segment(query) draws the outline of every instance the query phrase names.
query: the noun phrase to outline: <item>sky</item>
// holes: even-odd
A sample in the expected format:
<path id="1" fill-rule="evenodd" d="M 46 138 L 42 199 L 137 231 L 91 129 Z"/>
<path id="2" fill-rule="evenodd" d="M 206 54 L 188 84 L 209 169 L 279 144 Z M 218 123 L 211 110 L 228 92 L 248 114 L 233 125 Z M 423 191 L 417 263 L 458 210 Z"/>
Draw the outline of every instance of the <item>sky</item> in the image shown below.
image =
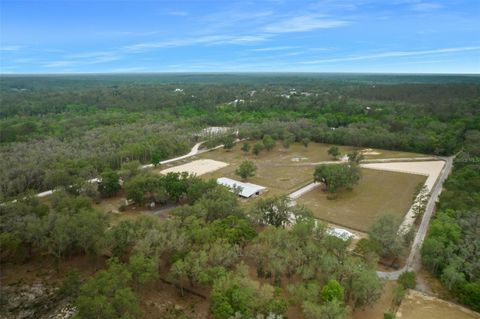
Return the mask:
<path id="1" fill-rule="evenodd" d="M 350 0 L 288 1 L 276 0 L 264 1 L 190 0 L 165 1 L 97 0 L 0 0 L 0 73 L 89 73 L 172 72 L 341 72 L 396 73 L 480 73 L 480 0 Z"/>

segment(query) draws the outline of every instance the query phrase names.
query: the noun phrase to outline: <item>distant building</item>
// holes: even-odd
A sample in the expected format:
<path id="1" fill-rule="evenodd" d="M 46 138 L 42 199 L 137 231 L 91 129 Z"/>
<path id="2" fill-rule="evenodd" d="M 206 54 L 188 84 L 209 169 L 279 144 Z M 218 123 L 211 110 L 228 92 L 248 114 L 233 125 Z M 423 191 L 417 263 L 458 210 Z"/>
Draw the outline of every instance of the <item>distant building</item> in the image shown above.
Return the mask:
<path id="1" fill-rule="evenodd" d="M 229 133 L 233 131 L 232 130 L 230 127 L 209 127 L 202 129 L 201 132 L 200 132 L 194 135 L 201 137 L 205 137 L 209 138 L 210 137 L 214 137 L 224 135 Z"/>
<path id="2" fill-rule="evenodd" d="M 222 177 L 217 179 L 217 184 L 219 184 L 227 187 L 233 192 L 238 192 L 238 195 L 245 198 L 249 198 L 255 195 L 257 196 L 265 192 L 267 188 L 265 187 L 249 183 L 245 183 L 228 178 Z"/>

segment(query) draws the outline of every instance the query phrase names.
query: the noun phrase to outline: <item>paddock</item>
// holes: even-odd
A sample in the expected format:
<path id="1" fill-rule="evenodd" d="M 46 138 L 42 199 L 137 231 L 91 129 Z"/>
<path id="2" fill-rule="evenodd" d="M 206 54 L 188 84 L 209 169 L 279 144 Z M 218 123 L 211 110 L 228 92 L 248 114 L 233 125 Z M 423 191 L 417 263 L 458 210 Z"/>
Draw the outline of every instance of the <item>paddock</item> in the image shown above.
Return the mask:
<path id="1" fill-rule="evenodd" d="M 218 170 L 225 167 L 230 164 L 223 162 L 210 159 L 201 159 L 199 160 L 195 160 L 191 162 L 161 170 L 160 173 L 165 175 L 172 172 L 175 173 L 180 173 L 185 172 L 199 176 Z"/>

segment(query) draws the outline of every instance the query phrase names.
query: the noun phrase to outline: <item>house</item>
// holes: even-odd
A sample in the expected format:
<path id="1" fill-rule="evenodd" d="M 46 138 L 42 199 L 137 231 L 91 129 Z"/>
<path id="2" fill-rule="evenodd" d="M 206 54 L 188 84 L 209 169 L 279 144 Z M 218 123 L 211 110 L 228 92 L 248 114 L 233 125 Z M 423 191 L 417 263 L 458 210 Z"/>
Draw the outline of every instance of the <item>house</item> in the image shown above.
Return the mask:
<path id="1" fill-rule="evenodd" d="M 219 184 L 227 187 L 233 192 L 238 191 L 238 195 L 245 198 L 249 198 L 255 195 L 257 196 L 265 192 L 267 188 L 262 186 L 257 185 L 250 183 L 246 183 L 234 180 L 229 178 L 222 177 L 217 179 L 217 184 Z"/>

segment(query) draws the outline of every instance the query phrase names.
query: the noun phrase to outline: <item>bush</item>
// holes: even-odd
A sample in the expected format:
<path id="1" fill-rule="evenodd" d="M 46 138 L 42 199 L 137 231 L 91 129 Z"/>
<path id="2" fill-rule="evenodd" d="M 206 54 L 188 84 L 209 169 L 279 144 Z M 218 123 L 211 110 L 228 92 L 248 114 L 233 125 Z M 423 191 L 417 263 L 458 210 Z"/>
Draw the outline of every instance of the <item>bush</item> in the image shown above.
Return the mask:
<path id="1" fill-rule="evenodd" d="M 406 289 L 414 289 L 416 286 L 416 276 L 414 272 L 412 271 L 406 271 L 408 272 L 403 272 L 400 276 L 398 280 L 401 285 Z"/>
<path id="2" fill-rule="evenodd" d="M 80 284 L 81 284 L 80 280 L 79 273 L 75 268 L 74 270 L 70 270 L 66 275 L 63 281 L 62 287 L 60 289 L 58 293 L 62 296 L 67 297 L 77 297 L 79 293 L 80 289 Z"/>

